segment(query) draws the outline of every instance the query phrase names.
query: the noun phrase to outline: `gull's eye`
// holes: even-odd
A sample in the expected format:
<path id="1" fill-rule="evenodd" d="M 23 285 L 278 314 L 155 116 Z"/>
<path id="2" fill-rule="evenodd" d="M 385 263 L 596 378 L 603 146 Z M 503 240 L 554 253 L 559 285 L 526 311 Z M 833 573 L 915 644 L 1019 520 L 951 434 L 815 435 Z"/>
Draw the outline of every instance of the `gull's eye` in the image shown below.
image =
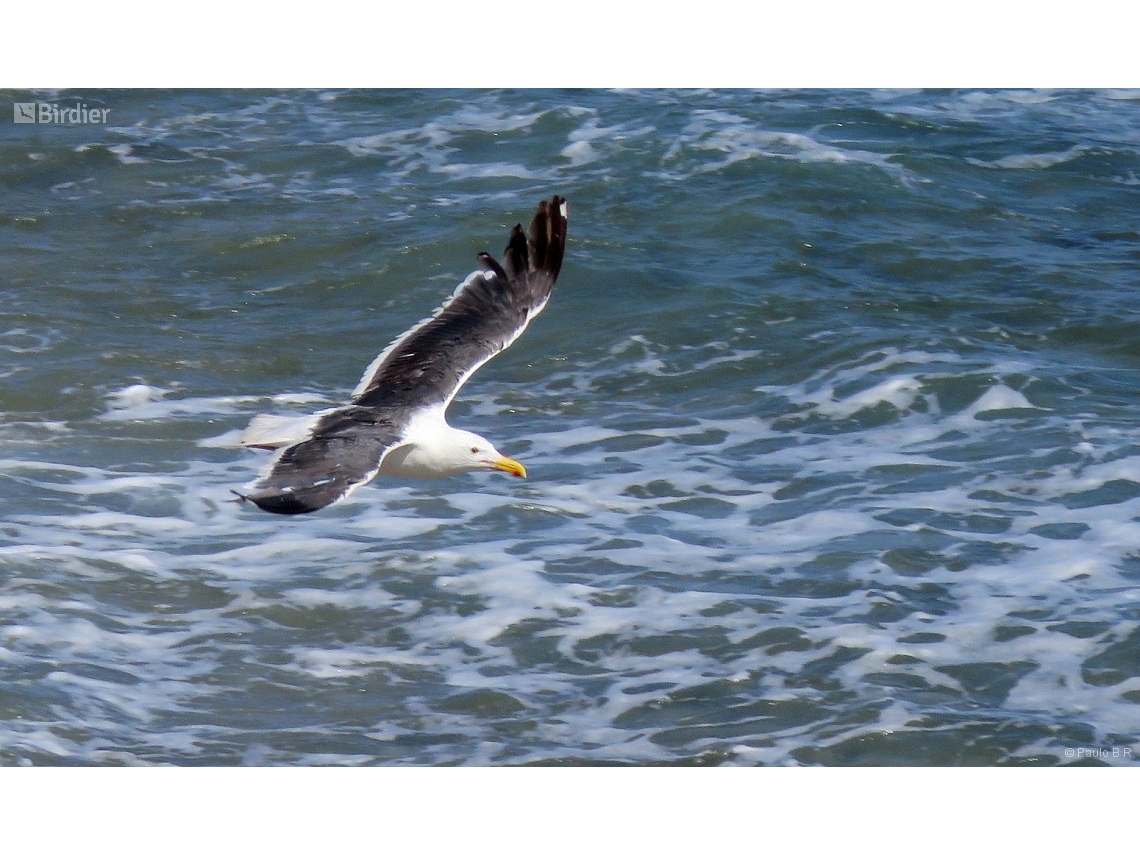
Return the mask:
<path id="1" fill-rule="evenodd" d="M 472 454 L 476 454 L 479 450 L 477 446 L 472 446 L 470 450 Z"/>

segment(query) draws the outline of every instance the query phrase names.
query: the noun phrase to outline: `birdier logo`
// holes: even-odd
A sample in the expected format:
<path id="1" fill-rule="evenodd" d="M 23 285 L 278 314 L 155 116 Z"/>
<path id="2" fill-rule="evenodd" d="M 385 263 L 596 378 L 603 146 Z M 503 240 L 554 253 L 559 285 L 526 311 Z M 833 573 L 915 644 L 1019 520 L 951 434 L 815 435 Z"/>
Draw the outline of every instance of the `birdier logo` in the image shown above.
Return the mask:
<path id="1" fill-rule="evenodd" d="M 62 107 L 54 103 L 36 102 L 14 102 L 13 107 L 13 123 L 64 124 L 105 124 L 109 113 L 109 108 L 92 108 L 83 103 L 76 103 L 74 107 L 67 105 Z"/>

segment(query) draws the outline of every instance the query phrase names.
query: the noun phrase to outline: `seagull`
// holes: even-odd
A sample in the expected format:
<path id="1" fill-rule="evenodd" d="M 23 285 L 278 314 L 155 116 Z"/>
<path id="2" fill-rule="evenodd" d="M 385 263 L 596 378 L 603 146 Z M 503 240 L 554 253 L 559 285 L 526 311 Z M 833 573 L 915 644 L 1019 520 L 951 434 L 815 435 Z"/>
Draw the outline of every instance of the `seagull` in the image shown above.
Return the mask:
<path id="1" fill-rule="evenodd" d="M 240 439 L 244 447 L 279 450 L 266 472 L 239 499 L 270 513 L 294 515 L 314 512 L 341 500 L 378 475 L 435 478 L 480 471 L 500 471 L 525 478 L 525 466 L 497 451 L 490 441 L 474 433 L 449 426 L 445 410 L 474 371 L 512 344 L 546 305 L 563 260 L 567 230 L 567 202 L 558 195 L 539 203 L 527 236 L 519 224 L 511 232 L 501 263 L 485 252 L 477 254 L 479 269 L 469 275 L 438 310 L 397 338 L 374 359 L 346 405 L 299 418 L 265 415 L 255 417 Z"/>

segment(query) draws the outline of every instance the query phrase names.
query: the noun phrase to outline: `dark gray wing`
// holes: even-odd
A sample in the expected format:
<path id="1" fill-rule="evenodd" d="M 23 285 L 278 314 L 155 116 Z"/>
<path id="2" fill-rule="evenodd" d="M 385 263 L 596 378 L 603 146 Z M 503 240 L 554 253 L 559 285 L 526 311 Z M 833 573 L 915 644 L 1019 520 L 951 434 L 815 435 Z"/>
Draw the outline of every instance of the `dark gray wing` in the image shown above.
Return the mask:
<path id="1" fill-rule="evenodd" d="M 266 511 L 282 514 L 300 514 L 314 511 L 340 500 L 353 488 L 369 481 L 376 475 L 387 452 L 400 443 L 404 430 L 403 419 L 372 408 L 350 406 L 326 414 L 314 427 L 311 438 L 286 448 L 273 464 L 271 470 L 257 482 L 250 493 L 237 495 Z"/>
<path id="2" fill-rule="evenodd" d="M 519 225 L 513 229 L 501 265 L 486 253 L 479 253 L 480 271 L 471 275 L 435 316 L 419 324 L 388 347 L 369 368 L 352 401 L 359 406 L 413 408 L 436 405 L 446 406 L 474 371 L 513 342 L 545 305 L 561 268 L 567 231 L 566 200 L 556 195 L 549 201 L 540 202 L 530 228 L 529 241 Z"/>

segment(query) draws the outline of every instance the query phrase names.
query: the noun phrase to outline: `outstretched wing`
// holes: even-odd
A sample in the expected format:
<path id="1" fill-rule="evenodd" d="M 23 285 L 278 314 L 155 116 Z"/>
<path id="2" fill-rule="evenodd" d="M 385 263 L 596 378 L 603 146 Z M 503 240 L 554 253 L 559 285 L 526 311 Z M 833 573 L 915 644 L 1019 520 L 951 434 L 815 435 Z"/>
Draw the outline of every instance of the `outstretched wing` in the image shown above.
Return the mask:
<path id="1" fill-rule="evenodd" d="M 317 422 L 309 439 L 287 447 L 273 463 L 269 472 L 255 483 L 252 491 L 238 496 L 266 511 L 282 514 L 298 514 L 312 512 L 342 499 L 353 489 L 370 481 L 378 472 L 385 455 L 401 441 L 404 431 L 403 422 L 371 408 L 349 406 L 327 414 Z"/>
<path id="2" fill-rule="evenodd" d="M 540 203 L 531 225 L 529 241 L 519 225 L 514 228 L 500 265 L 486 253 L 479 253 L 480 270 L 470 275 L 435 315 L 412 328 L 383 351 L 368 369 L 352 398 L 357 406 L 415 408 L 432 405 L 446 406 L 474 371 L 511 344 L 524 331 L 530 320 L 544 308 L 561 267 L 567 233 L 567 208 L 565 198 L 557 196 Z"/>

